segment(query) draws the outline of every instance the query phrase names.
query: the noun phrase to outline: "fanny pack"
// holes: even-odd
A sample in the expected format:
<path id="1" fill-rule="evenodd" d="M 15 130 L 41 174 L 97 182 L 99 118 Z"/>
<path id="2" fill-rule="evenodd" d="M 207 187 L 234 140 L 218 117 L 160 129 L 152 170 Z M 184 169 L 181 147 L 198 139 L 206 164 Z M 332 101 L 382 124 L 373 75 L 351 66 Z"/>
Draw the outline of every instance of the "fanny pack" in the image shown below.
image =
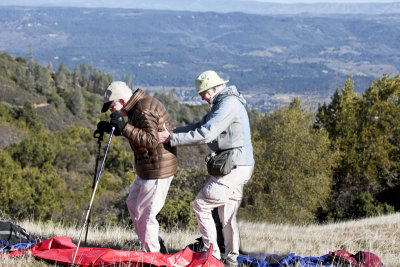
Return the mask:
<path id="1" fill-rule="evenodd" d="M 233 149 L 227 149 L 229 150 L 225 150 L 211 153 L 205 159 L 207 167 L 208 172 L 210 175 L 217 176 L 224 176 L 230 173 L 233 167 L 232 165 L 232 161 Z"/>

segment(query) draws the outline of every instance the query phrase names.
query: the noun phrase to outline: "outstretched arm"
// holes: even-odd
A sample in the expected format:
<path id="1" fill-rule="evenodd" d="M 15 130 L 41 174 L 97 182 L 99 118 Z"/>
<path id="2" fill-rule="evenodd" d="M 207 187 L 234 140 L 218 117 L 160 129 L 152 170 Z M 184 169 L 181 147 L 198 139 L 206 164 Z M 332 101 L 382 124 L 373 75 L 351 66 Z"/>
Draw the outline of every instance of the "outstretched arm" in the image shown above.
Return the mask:
<path id="1" fill-rule="evenodd" d="M 231 123 L 237 112 L 235 108 L 238 102 L 237 103 L 236 97 L 230 97 L 221 103 L 206 116 L 204 121 L 202 120 L 203 123 L 196 128 L 192 130 L 185 132 L 176 133 L 176 132 L 170 134 L 170 140 L 171 146 L 186 146 L 203 144 L 208 143 L 216 139 L 218 135 L 222 133 Z"/>

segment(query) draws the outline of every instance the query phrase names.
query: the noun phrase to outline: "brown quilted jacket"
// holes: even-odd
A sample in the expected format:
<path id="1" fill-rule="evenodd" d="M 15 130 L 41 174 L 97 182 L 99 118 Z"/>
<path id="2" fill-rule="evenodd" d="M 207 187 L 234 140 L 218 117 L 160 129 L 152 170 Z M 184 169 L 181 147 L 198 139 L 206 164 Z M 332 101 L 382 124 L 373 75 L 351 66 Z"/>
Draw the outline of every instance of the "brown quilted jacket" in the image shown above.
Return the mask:
<path id="1" fill-rule="evenodd" d="M 124 128 L 122 133 L 129 141 L 131 147 L 135 155 L 135 162 L 136 172 L 139 177 L 143 179 L 157 179 L 166 178 L 176 174 L 177 168 L 176 148 L 171 147 L 169 143 L 161 144 L 158 143 L 158 136 L 157 132 L 163 130 L 163 124 L 165 123 L 167 129 L 172 133 L 172 128 L 165 108 L 158 100 L 138 89 L 137 89 L 124 107 L 124 111 L 128 114 L 128 122 Z"/>

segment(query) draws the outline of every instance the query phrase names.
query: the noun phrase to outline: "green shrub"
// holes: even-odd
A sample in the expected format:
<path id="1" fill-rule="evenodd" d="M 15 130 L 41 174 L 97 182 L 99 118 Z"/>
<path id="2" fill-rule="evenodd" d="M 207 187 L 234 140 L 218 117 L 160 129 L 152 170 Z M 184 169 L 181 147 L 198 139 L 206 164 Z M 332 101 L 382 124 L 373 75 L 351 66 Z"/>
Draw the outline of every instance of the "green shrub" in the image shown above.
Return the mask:
<path id="1" fill-rule="evenodd" d="M 36 219 L 44 219 L 59 218 L 62 213 L 62 208 L 65 204 L 63 200 L 64 197 L 65 185 L 55 171 L 53 167 L 46 164 L 40 168 L 34 167 L 21 169 L 21 166 L 11 158 L 6 151 L 0 149 L 0 197 L 2 201 L 1 209 L 3 213 L 13 218 L 22 218 L 33 217 Z"/>
<path id="2" fill-rule="evenodd" d="M 52 164 L 56 156 L 56 152 L 53 148 L 51 138 L 47 134 L 43 133 L 39 133 L 28 138 L 24 140 L 20 143 L 16 145 L 14 144 L 10 146 L 7 150 L 12 154 L 13 159 L 21 164 L 22 168 L 29 167 L 36 167 L 41 168 L 48 164 Z"/>
<path id="3" fill-rule="evenodd" d="M 301 223 L 315 220 L 318 210 L 325 207 L 331 191 L 331 167 L 335 160 L 336 156 L 330 149 L 330 143 L 326 132 L 312 129 L 312 114 L 302 110 L 299 101 L 294 100 L 288 109 L 279 110 L 273 114 L 268 114 L 263 117 L 253 135 L 253 144 L 255 159 L 255 168 L 251 179 L 245 187 L 242 206 L 239 216 L 247 220 Z"/>
<path id="4" fill-rule="evenodd" d="M 180 167 L 171 184 L 167 197 L 165 205 L 157 217 L 161 226 L 168 230 L 175 227 L 184 228 L 188 227 L 194 229 L 197 225 L 197 224 L 193 209 L 193 202 L 198 193 L 208 180 L 209 176 L 204 170 L 195 168 L 191 169 L 180 169 Z"/>
<path id="5" fill-rule="evenodd" d="M 194 195 L 189 192 L 185 192 L 180 195 L 176 195 L 171 197 L 167 197 L 166 203 L 161 211 L 158 215 L 157 218 L 159 222 L 165 229 L 182 228 L 189 228 L 193 229 L 197 226 L 196 219 L 192 206 L 193 206 Z"/>
<path id="6" fill-rule="evenodd" d="M 376 200 L 371 193 L 367 192 L 358 195 L 353 201 L 353 211 L 352 215 L 356 217 L 368 217 L 381 215 L 394 212 L 394 207 L 385 203 L 381 203 Z"/>

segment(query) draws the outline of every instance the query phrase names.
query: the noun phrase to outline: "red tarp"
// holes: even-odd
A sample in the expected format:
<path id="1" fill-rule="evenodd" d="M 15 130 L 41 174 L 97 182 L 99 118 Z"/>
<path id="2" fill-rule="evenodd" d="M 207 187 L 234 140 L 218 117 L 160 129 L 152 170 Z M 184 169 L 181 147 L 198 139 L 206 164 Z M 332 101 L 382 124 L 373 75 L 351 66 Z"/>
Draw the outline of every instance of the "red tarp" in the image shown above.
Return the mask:
<path id="1" fill-rule="evenodd" d="M 75 262 L 75 266 L 101 266 L 105 265 L 126 266 L 137 266 L 138 262 L 142 266 L 147 264 L 154 266 L 188 266 L 192 267 L 203 266 L 223 266 L 222 262 L 212 256 L 212 247 L 209 251 L 196 253 L 192 251 L 187 247 L 183 250 L 173 255 L 165 255 L 159 252 L 153 253 L 134 251 L 125 251 L 103 248 L 95 248 L 79 247 Z M 36 244 L 33 248 L 26 250 L 26 252 L 36 257 L 65 266 L 69 266 L 72 262 L 76 250 L 76 246 L 69 237 L 56 237 Z"/>

